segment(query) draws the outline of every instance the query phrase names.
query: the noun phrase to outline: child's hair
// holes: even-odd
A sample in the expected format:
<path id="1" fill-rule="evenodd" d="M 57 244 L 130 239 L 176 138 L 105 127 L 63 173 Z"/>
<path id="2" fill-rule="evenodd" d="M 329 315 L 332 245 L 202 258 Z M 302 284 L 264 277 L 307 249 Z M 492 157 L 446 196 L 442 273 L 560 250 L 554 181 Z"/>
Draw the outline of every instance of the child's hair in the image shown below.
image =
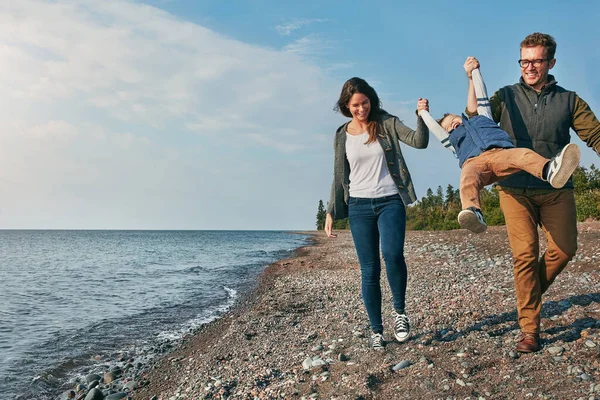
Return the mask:
<path id="1" fill-rule="evenodd" d="M 441 118 L 436 121 L 441 127 L 442 122 L 445 118 L 449 116 L 453 115 L 455 114 L 449 113 L 445 113 Z"/>

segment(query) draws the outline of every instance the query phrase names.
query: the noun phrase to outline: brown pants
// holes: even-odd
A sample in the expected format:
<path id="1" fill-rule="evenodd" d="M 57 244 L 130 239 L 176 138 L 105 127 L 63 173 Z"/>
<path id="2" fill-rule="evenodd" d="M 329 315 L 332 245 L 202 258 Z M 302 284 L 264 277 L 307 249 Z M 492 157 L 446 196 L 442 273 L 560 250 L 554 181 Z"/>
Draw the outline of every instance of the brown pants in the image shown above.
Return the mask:
<path id="1" fill-rule="evenodd" d="M 498 148 L 485 151 L 477 157 L 471 158 L 465 161 L 462 167 L 460 183 L 460 196 L 463 210 L 469 207 L 474 207 L 480 209 L 479 194 L 480 190 L 484 187 L 505 178 L 510 175 L 523 170 L 541 179 L 543 169 L 545 165 L 549 160 L 529 149 L 523 148 L 514 148 L 504 149 Z"/>
<path id="2" fill-rule="evenodd" d="M 577 245 L 576 209 L 573 189 L 562 189 L 549 192 L 533 189 L 500 188 L 500 205 L 505 217 L 508 236 L 513 256 L 515 285 L 517 300 L 518 321 L 522 331 L 528 333 L 539 333 L 540 327 L 541 297 L 576 253 Z M 539 247 L 538 224 L 542 228 L 549 244 L 545 253 L 539 258 Z"/>

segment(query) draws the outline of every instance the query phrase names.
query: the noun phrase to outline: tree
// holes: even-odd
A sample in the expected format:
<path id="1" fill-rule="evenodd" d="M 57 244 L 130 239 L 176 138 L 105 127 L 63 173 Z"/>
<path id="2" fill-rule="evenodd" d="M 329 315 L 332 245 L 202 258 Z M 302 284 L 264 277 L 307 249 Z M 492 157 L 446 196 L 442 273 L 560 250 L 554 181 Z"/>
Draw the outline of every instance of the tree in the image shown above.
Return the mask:
<path id="1" fill-rule="evenodd" d="M 444 199 L 442 188 L 441 186 L 438 186 L 436 193 L 435 200 L 436 202 L 436 206 L 439 206 L 444 207 L 444 203 L 443 199 Z"/>
<path id="2" fill-rule="evenodd" d="M 342 230 L 345 229 L 349 229 L 349 222 L 348 218 L 343 219 L 334 221 L 333 226 L 334 229 Z"/>
<path id="3" fill-rule="evenodd" d="M 573 175 L 574 193 L 576 204 L 577 220 L 582 221 L 590 219 L 600 220 L 600 171 L 592 164 L 590 167 L 589 171 L 584 167 L 578 166 Z"/>
<path id="4" fill-rule="evenodd" d="M 504 225 L 505 223 L 504 215 L 500 208 L 499 192 L 495 184 L 489 190 L 485 188 L 480 191 L 480 199 L 481 209 L 487 225 L 493 226 L 494 225 Z"/>
<path id="5" fill-rule="evenodd" d="M 325 225 L 326 216 L 326 212 L 322 200 L 319 200 L 318 207 L 318 211 L 316 217 L 316 224 L 317 230 L 323 230 Z"/>
<path id="6" fill-rule="evenodd" d="M 458 190 L 455 191 L 452 185 L 448 184 L 446 191 L 446 195 L 445 202 L 444 206 L 447 208 L 452 204 L 458 201 Z"/>

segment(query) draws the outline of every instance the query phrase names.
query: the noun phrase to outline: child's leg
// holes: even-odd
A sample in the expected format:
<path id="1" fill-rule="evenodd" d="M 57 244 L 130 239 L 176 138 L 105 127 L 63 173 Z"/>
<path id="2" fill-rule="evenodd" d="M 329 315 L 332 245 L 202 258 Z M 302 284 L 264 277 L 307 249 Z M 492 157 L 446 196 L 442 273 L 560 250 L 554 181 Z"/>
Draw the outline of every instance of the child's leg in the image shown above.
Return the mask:
<path id="1" fill-rule="evenodd" d="M 489 159 L 489 167 L 497 178 L 495 181 L 499 180 L 522 170 L 527 172 L 536 177 L 542 179 L 542 176 L 544 167 L 549 160 L 530 149 L 522 148 L 509 148 L 491 153 Z"/>
<path id="2" fill-rule="evenodd" d="M 482 155 L 466 160 L 462 167 L 460 182 L 460 196 L 462 209 L 466 209 L 470 207 L 474 207 L 480 210 L 479 195 L 479 191 L 485 186 L 483 176 L 485 173 L 484 169 L 486 164 L 484 155 L 485 151 Z"/>

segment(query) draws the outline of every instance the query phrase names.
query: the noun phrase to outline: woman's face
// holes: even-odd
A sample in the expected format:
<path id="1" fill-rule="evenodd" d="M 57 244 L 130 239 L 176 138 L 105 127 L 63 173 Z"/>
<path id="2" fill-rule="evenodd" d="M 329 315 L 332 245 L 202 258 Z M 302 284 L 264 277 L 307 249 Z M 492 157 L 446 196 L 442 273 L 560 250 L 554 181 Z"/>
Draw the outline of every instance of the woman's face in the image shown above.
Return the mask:
<path id="1" fill-rule="evenodd" d="M 361 93 L 355 93 L 350 99 L 347 106 L 353 118 L 359 121 L 363 122 L 367 122 L 370 111 L 371 106 L 370 101 L 368 97 Z"/>

